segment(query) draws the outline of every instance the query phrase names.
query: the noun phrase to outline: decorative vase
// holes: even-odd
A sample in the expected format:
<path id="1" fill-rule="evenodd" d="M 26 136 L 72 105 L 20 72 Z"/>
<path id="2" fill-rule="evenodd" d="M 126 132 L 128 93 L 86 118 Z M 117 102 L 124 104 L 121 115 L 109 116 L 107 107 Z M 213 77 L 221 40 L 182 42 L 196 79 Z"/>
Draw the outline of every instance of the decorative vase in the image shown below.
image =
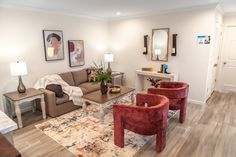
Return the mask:
<path id="1" fill-rule="evenodd" d="M 101 91 L 102 95 L 107 94 L 108 88 L 108 86 L 106 82 L 102 81 L 100 85 L 101 89 Z"/>

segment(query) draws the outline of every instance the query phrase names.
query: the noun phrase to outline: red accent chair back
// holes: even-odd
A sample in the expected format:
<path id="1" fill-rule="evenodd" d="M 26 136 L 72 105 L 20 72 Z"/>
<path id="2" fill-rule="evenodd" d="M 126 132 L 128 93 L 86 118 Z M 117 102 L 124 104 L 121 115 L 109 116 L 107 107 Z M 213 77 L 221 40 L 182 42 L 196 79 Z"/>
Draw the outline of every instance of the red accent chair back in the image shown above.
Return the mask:
<path id="1" fill-rule="evenodd" d="M 169 109 L 172 110 L 180 110 L 179 122 L 182 123 L 185 121 L 187 105 L 188 94 L 189 90 L 189 85 L 185 83 L 181 82 L 160 82 L 160 88 L 150 88 L 148 89 L 148 93 L 153 94 L 163 95 L 167 97 L 169 100 Z"/>
<path id="2" fill-rule="evenodd" d="M 153 135 L 157 134 L 156 139 L 156 148 L 157 152 L 161 152 L 165 148 L 166 142 L 166 135 L 167 119 L 169 108 L 169 100 L 165 96 L 150 94 L 136 94 L 136 106 L 129 105 L 123 104 L 117 104 L 113 105 L 114 130 L 114 141 L 115 145 L 124 148 L 124 129 L 126 129 L 139 134 L 144 135 Z M 147 106 L 144 105 L 147 104 Z"/>

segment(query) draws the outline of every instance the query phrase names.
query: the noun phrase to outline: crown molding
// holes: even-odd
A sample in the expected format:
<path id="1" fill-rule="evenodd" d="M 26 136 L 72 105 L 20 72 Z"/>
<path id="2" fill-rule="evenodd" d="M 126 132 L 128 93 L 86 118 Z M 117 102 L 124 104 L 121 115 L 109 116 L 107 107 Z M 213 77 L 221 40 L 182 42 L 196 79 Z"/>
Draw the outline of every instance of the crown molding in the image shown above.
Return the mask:
<path id="1" fill-rule="evenodd" d="M 85 18 L 93 19 L 97 20 L 106 21 L 112 21 L 124 19 L 129 19 L 134 18 L 151 16 L 167 14 L 175 13 L 179 13 L 184 12 L 197 10 L 206 9 L 213 9 L 217 8 L 218 4 L 219 3 L 212 3 L 214 4 L 196 6 L 192 7 L 188 7 L 173 9 L 166 10 L 160 11 L 153 11 L 139 14 L 131 15 L 116 17 L 108 18 L 104 18 L 96 16 L 87 15 L 82 13 L 77 13 L 63 12 L 50 10 L 39 8 L 28 7 L 24 6 L 12 5 L 8 5 L 0 4 L 0 7 L 3 8 L 16 9 L 18 10 L 31 11 L 44 13 L 61 15 L 78 17 Z"/>
<path id="2" fill-rule="evenodd" d="M 139 14 L 133 15 L 113 18 L 109 18 L 109 21 L 113 21 L 120 20 L 136 18 L 143 17 L 159 15 L 169 14 L 174 13 L 178 13 L 192 11 L 198 10 L 211 9 L 216 9 L 216 8 L 218 5 L 218 3 L 212 3 L 214 4 L 204 5 L 196 6 L 192 7 L 188 7 L 182 8 L 172 9 L 161 11 L 155 11 L 142 14 Z"/>
<path id="3" fill-rule="evenodd" d="M 93 16 L 87 15 L 80 13 L 74 13 L 64 12 L 49 10 L 44 9 L 40 8 L 26 7 L 14 5 L 6 5 L 0 4 L 0 8 L 14 9 L 26 11 L 40 12 L 41 13 L 54 14 L 68 16 L 78 17 L 83 18 L 93 19 L 95 20 L 106 21 L 109 19 Z"/>

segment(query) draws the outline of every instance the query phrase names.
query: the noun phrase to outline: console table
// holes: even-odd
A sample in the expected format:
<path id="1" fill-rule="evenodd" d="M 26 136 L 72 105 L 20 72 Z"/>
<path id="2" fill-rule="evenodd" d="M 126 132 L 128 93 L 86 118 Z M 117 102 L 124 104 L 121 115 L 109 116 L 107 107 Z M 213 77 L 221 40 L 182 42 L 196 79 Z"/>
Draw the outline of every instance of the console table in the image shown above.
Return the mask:
<path id="1" fill-rule="evenodd" d="M 167 81 L 178 81 L 178 75 L 173 73 L 169 74 L 161 73 L 156 72 L 158 71 L 150 71 L 136 70 L 136 77 L 135 86 L 137 91 L 142 91 L 146 89 L 145 86 L 145 79 L 149 77 L 159 78 Z"/>
<path id="2" fill-rule="evenodd" d="M 11 112 L 12 114 L 11 105 L 12 103 L 15 107 L 15 110 L 18 122 L 19 129 L 20 128 L 24 127 L 23 126 L 22 122 L 21 115 L 20 105 L 25 102 L 36 101 L 34 100 L 39 99 L 41 100 L 41 104 L 42 112 L 43 119 L 46 119 L 45 104 L 44 97 L 44 93 L 42 91 L 32 88 L 28 88 L 25 93 L 12 92 L 4 94 L 5 98 L 6 98 L 7 106 L 10 117 L 12 117 Z"/>

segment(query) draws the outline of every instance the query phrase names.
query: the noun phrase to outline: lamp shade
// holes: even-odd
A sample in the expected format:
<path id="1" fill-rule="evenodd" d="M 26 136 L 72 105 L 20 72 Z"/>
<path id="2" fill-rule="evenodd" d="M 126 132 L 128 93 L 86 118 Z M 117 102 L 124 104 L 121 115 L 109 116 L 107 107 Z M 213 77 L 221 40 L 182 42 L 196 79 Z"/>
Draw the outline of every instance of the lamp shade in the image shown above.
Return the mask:
<path id="1" fill-rule="evenodd" d="M 28 74 L 27 73 L 27 67 L 25 62 L 17 62 L 15 63 L 11 63 L 10 66 L 10 71 L 12 76 L 20 76 Z"/>
<path id="2" fill-rule="evenodd" d="M 104 58 L 105 62 L 113 62 L 114 60 L 114 55 L 110 53 L 106 53 L 105 55 L 104 53 Z"/>
<path id="3" fill-rule="evenodd" d="M 155 49 L 155 55 L 161 55 L 161 49 Z"/>

